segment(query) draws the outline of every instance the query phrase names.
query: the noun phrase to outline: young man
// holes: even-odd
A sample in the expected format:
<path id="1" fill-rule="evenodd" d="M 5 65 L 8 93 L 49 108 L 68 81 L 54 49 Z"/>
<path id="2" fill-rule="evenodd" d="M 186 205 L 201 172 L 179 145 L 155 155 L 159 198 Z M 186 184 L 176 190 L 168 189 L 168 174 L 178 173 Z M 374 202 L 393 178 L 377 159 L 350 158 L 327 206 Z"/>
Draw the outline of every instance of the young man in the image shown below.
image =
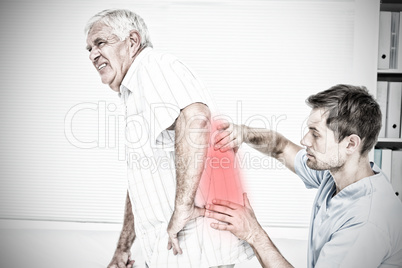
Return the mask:
<path id="1" fill-rule="evenodd" d="M 211 196 L 211 191 L 201 191 L 200 181 L 214 186 L 213 176 L 204 170 L 205 163 L 209 150 L 211 108 L 213 103 L 207 90 L 199 79 L 180 61 L 172 55 L 161 53 L 153 50 L 146 25 L 141 17 L 128 10 L 106 10 L 95 15 L 88 23 L 86 28 L 89 57 L 100 76 L 103 83 L 108 84 L 112 90 L 118 92 L 126 108 L 126 145 L 128 149 L 128 191 L 123 227 L 114 256 L 108 268 L 132 267 L 134 261 L 130 259 L 130 249 L 135 238 L 138 237 L 147 267 L 213 267 L 223 265 L 233 265 L 253 256 L 253 251 L 247 243 L 238 239 L 232 234 L 223 234 L 208 227 L 211 219 L 204 218 L 204 206 Z M 151 169 L 148 163 L 153 163 L 157 166 Z M 228 181 L 233 182 L 233 178 L 227 177 Z"/>
<path id="2" fill-rule="evenodd" d="M 240 146 L 243 141 L 258 150 L 279 160 L 299 176 L 308 188 L 317 188 L 318 192 L 313 205 L 308 244 L 308 267 L 402 267 L 402 204 L 395 194 L 389 181 L 380 169 L 369 161 L 368 154 L 375 144 L 381 127 L 381 114 L 379 106 L 365 88 L 346 85 L 338 85 L 310 97 L 305 101 L 312 109 L 307 123 L 309 131 L 300 142 L 305 149 L 293 143 L 280 134 L 273 131 L 226 124 L 221 126 L 223 131 L 216 139 L 216 148 L 223 151 Z M 257 221 L 246 195 L 244 193 L 244 206 L 223 200 L 215 200 L 212 204 L 207 206 L 206 216 L 226 223 L 211 223 L 212 228 L 230 231 L 241 239 L 250 243 L 263 267 L 291 267 L 280 253 Z"/>

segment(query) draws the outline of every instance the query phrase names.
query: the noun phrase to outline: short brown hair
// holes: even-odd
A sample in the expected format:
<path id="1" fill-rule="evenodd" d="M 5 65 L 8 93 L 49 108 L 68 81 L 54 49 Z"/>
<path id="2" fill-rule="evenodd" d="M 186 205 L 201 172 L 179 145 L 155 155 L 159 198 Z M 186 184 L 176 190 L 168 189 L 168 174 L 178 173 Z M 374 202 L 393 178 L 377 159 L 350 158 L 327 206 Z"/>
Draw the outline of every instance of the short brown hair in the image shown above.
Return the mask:
<path id="1" fill-rule="evenodd" d="M 309 97 L 306 102 L 312 109 L 323 108 L 328 112 L 326 126 L 334 132 L 338 142 L 342 141 L 345 137 L 355 134 L 361 138 L 363 145 L 360 154 L 365 155 L 375 146 L 381 127 L 381 111 L 379 105 L 364 86 L 359 87 L 350 85 L 339 84 Z"/>

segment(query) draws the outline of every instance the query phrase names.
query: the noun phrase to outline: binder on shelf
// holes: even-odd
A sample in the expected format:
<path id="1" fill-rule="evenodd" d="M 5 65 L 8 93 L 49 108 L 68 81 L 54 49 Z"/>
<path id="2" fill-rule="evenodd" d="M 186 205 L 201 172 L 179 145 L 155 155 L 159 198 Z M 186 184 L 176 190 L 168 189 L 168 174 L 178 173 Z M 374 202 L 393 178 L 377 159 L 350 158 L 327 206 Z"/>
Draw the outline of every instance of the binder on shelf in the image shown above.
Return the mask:
<path id="1" fill-rule="evenodd" d="M 399 198 L 402 202 L 402 164 L 401 166 L 402 160 L 402 151 L 392 151 L 392 162 L 391 179 L 391 183 L 395 192 L 395 193 Z"/>
<path id="2" fill-rule="evenodd" d="M 382 162 L 382 149 L 374 149 L 374 162 L 381 170 Z"/>
<path id="3" fill-rule="evenodd" d="M 378 69 L 389 69 L 390 63 L 390 59 L 391 37 L 391 16 L 392 12 L 385 11 L 381 11 L 380 13 L 380 17 L 379 22 L 380 22 L 379 29 L 379 40 L 378 63 Z"/>
<path id="4" fill-rule="evenodd" d="M 400 125 L 401 121 L 402 87 L 402 82 L 389 82 L 388 93 L 387 117 L 386 130 L 386 138 L 400 138 L 401 127 Z"/>
<path id="5" fill-rule="evenodd" d="M 397 56 L 398 60 L 397 69 L 401 71 L 402 71 L 402 12 L 400 12 L 399 21 L 399 32 L 398 45 Z"/>
<path id="6" fill-rule="evenodd" d="M 381 164 L 381 169 L 388 179 L 388 180 L 392 182 L 392 150 L 390 149 L 382 149 L 382 154 L 381 159 L 382 157 Z"/>
<path id="7" fill-rule="evenodd" d="M 386 81 L 378 81 L 377 84 L 377 101 L 380 107 L 382 115 L 382 126 L 379 134 L 379 138 L 385 138 L 386 136 L 386 132 L 387 112 L 388 92 L 388 82 Z"/>
<path id="8" fill-rule="evenodd" d="M 391 15 L 391 33 L 390 54 L 390 63 L 389 68 L 392 69 L 397 69 L 398 67 L 398 50 L 399 32 L 400 16 L 400 12 L 392 12 Z"/>

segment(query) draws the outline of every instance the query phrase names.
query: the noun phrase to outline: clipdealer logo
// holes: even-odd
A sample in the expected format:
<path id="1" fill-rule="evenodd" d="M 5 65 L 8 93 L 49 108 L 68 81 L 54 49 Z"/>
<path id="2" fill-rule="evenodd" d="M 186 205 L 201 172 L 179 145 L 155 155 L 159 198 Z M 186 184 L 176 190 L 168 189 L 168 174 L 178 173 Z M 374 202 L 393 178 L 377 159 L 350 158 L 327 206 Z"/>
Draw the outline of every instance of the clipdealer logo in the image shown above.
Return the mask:
<path id="1" fill-rule="evenodd" d="M 100 101 L 97 103 L 92 103 L 88 102 L 76 104 L 67 111 L 64 122 L 64 130 L 67 141 L 72 145 L 80 149 L 110 149 L 117 150 L 117 157 L 119 161 L 124 161 L 136 159 L 136 166 L 139 161 L 145 165 L 149 165 L 149 163 L 163 163 L 163 161 L 147 160 L 142 159 L 130 149 L 140 149 L 148 143 L 151 148 L 161 148 L 161 145 L 151 141 L 156 141 L 156 120 L 151 115 L 148 121 L 143 115 L 135 114 L 125 115 L 125 109 L 124 105 L 118 105 L 104 101 Z M 276 131 L 279 124 L 283 121 L 287 119 L 287 115 L 273 115 L 269 118 L 260 114 L 256 114 L 249 117 L 243 123 L 242 103 L 238 100 L 235 120 L 229 116 L 225 115 L 221 115 L 213 116 L 213 120 L 220 121 L 224 121 L 240 125 L 253 126 L 258 125 L 258 127 Z M 85 121 L 96 129 L 92 136 L 83 135 L 77 130 L 82 120 L 79 119 L 82 114 L 91 114 L 92 121 Z M 172 112 L 180 110 L 176 106 L 162 103 L 151 104 L 151 110 L 153 115 L 171 110 Z M 258 160 L 246 154 L 240 163 L 241 166 L 247 166 L 248 162 L 258 166 Z M 174 142 L 162 145 L 165 149 L 170 146 L 172 151 L 174 147 Z M 187 138 L 180 132 L 175 139 Z M 267 164 L 267 160 L 260 160 L 266 163 L 259 166 L 272 166 L 272 164 Z M 131 135 L 127 129 L 135 130 L 135 136 Z M 212 137 L 217 134 L 212 132 Z"/>

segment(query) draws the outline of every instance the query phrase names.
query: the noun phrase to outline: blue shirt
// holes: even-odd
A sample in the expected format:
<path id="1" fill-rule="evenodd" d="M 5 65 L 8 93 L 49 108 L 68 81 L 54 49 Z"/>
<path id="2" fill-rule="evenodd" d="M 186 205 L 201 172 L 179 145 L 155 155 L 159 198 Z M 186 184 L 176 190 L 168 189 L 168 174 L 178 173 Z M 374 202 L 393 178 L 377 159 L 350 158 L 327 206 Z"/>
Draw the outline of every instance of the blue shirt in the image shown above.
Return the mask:
<path id="1" fill-rule="evenodd" d="M 334 179 L 328 170 L 323 171 L 313 170 L 308 167 L 306 163 L 307 158 L 305 150 L 300 150 L 295 159 L 295 172 L 303 181 L 307 188 L 318 188 L 317 194 L 313 205 L 308 244 L 308 267 L 402 267 L 402 204 L 395 194 L 389 181 L 378 167 L 371 163 L 375 175 L 364 178 L 348 186 L 333 197 L 336 190 Z"/>

